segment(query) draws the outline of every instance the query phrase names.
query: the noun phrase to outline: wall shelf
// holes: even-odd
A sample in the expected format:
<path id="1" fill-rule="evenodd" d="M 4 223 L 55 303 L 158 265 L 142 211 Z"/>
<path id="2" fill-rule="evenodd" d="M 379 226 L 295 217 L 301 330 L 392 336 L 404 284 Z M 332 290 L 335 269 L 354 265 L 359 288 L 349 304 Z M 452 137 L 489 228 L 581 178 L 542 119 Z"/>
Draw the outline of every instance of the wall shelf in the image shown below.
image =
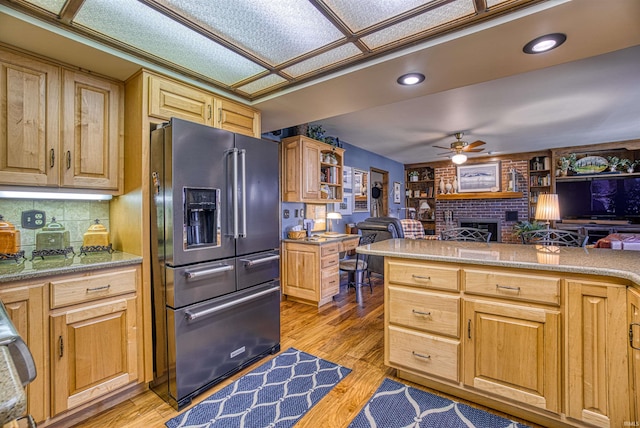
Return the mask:
<path id="1" fill-rule="evenodd" d="M 523 192 L 471 192 L 469 193 L 441 194 L 437 195 L 437 200 L 480 199 L 506 199 L 523 198 Z"/>

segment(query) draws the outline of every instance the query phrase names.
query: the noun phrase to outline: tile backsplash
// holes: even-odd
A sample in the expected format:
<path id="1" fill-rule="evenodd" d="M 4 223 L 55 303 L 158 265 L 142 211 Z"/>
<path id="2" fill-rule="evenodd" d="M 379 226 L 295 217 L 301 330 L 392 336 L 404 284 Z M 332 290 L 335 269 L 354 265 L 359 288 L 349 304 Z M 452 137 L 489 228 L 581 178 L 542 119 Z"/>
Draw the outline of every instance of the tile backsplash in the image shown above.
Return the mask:
<path id="1" fill-rule="evenodd" d="M 70 232 L 70 242 L 77 255 L 82 245 L 83 235 L 97 218 L 110 232 L 109 217 L 109 201 L 86 201 L 52 200 L 6 199 L 0 199 L 0 215 L 4 216 L 4 221 L 8 221 L 21 231 L 21 249 L 25 251 L 25 257 L 31 258 L 31 252 L 35 250 L 36 234 L 43 229 L 25 229 L 21 227 L 22 211 L 38 210 L 44 211 L 46 215 L 46 224 L 50 223 L 53 217 Z"/>

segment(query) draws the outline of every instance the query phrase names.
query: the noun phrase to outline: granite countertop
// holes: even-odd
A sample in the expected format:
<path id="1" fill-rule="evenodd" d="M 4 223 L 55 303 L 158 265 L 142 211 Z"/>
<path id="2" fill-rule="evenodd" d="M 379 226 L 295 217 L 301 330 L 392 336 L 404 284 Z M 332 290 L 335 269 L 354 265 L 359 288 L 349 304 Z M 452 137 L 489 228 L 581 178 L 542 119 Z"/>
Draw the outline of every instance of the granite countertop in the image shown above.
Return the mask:
<path id="1" fill-rule="evenodd" d="M 319 245 L 335 242 L 340 242 L 346 240 L 355 238 L 359 239 L 361 235 L 351 234 L 337 234 L 333 235 L 327 234 L 317 234 L 310 237 L 306 237 L 302 239 L 283 239 L 283 242 L 299 243 Z"/>
<path id="2" fill-rule="evenodd" d="M 548 247 L 535 245 L 445 241 L 400 239 L 391 239 L 356 248 L 357 252 L 373 255 L 482 265 L 543 270 L 570 273 L 602 275 L 629 280 L 640 286 L 640 253 L 636 251 L 623 251 L 607 249 L 560 247 Z"/>
<path id="3" fill-rule="evenodd" d="M 48 277 L 54 275 L 69 274 L 93 270 L 138 264 L 142 262 L 142 257 L 122 252 L 116 251 L 112 253 L 104 252 L 91 253 L 80 255 L 75 255 L 71 254 L 66 257 L 57 255 L 43 258 L 38 257 L 33 260 L 23 260 L 18 263 L 12 260 L 4 260 L 0 261 L 0 283 L 5 283 L 35 278 Z"/>
<path id="4" fill-rule="evenodd" d="M 0 346 L 0 426 L 10 422 L 24 415 L 27 405 L 25 392 L 13 363 L 10 353 L 7 346 Z"/>

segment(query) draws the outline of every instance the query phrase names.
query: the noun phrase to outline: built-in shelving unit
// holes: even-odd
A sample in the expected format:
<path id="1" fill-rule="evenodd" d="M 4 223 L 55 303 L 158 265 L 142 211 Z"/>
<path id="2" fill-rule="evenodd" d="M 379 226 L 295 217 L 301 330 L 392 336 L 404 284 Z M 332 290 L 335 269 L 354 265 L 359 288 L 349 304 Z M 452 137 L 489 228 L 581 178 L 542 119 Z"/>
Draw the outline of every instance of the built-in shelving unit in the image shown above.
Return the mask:
<path id="1" fill-rule="evenodd" d="M 529 161 L 528 169 L 529 171 L 529 218 L 532 222 L 535 218 L 535 213 L 537 206 L 537 202 L 540 194 L 545 194 L 552 193 L 554 174 L 551 165 L 551 156 L 536 156 Z"/>
<path id="2" fill-rule="evenodd" d="M 435 231 L 435 195 L 436 191 L 435 186 L 434 172 L 433 168 L 427 167 L 421 167 L 417 168 L 409 168 L 405 170 L 406 176 L 405 197 L 407 212 L 407 219 L 413 216 L 421 222 L 427 234 L 434 233 L 430 231 Z"/>

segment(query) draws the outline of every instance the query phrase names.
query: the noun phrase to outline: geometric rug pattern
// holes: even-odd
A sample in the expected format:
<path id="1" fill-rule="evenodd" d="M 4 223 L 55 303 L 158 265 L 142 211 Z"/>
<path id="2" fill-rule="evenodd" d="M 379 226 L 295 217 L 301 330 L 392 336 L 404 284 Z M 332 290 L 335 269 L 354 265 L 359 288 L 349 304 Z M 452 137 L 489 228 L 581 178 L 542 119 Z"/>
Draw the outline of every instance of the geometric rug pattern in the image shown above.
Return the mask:
<path id="1" fill-rule="evenodd" d="M 439 428 L 520 428 L 526 426 L 490 413 L 428 393 L 386 378 L 370 400 L 351 423 L 348 428 L 375 428 L 417 427 L 424 428 L 428 427 Z"/>
<path id="2" fill-rule="evenodd" d="M 166 422 L 165 425 L 170 428 L 242 428 L 271 427 L 283 428 L 291 427 L 314 405 L 322 398 L 352 370 L 295 349 L 290 348 L 210 396 L 192 408 Z"/>

